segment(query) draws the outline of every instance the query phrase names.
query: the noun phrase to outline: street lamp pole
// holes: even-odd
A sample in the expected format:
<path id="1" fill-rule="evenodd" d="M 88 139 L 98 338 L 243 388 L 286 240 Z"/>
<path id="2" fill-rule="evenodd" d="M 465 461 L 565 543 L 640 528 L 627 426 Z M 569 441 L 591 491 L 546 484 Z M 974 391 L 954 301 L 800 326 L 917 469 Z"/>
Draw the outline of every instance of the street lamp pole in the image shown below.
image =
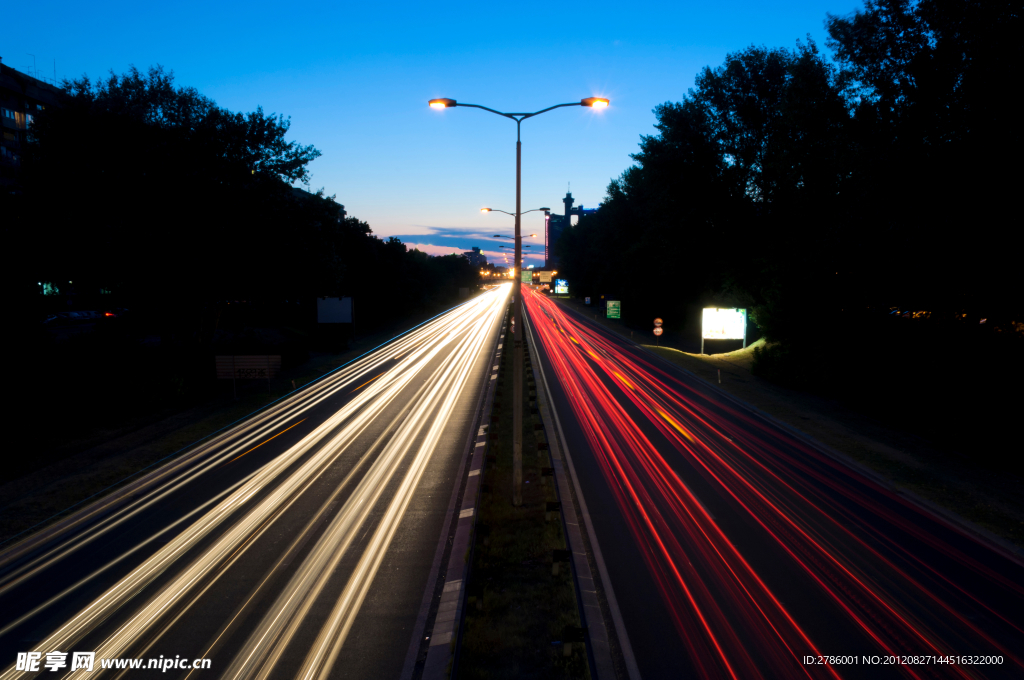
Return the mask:
<path id="1" fill-rule="evenodd" d="M 457 106 L 477 108 L 514 120 L 517 124 L 516 167 L 515 257 L 514 267 L 516 274 L 513 283 L 513 318 L 515 322 L 513 359 L 513 506 L 521 506 L 523 481 L 522 476 L 522 404 L 523 398 L 522 377 L 524 366 L 524 336 L 523 307 L 521 283 L 521 213 L 521 122 L 526 119 L 557 108 L 572 106 L 586 106 L 600 109 L 608 106 L 609 100 L 596 97 L 589 97 L 576 102 L 556 105 L 533 113 L 505 113 L 483 106 L 471 104 L 459 103 L 455 100 L 446 98 L 429 100 L 429 106 L 436 109 L 452 108 Z"/>

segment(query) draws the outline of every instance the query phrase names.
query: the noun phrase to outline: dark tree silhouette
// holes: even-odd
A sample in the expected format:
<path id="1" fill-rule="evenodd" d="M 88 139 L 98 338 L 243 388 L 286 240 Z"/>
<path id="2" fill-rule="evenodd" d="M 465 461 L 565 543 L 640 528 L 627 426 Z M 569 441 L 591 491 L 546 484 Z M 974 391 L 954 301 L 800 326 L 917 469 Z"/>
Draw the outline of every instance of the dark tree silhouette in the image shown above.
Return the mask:
<path id="1" fill-rule="evenodd" d="M 899 421 L 917 424 L 971 450 L 1000 436 L 998 423 L 1013 421 L 1004 386 L 1022 378 L 1024 303 L 1020 294 L 1018 207 L 1022 137 L 1012 87 L 1024 65 L 1019 3 L 975 0 L 868 0 L 860 12 L 825 20 L 835 60 L 824 59 L 811 40 L 791 50 L 754 47 L 727 56 L 721 67 L 704 69 L 684 100 L 655 108 L 658 134 L 642 137 L 634 165 L 610 183 L 602 209 L 569 230 L 558 248 L 566 274 L 578 295 L 617 294 L 627 320 L 642 329 L 654 315 L 664 318 L 670 334 L 688 319 L 691 331 L 676 340 L 695 350 L 699 306 L 746 305 L 770 346 L 754 360 L 758 373 L 780 381 L 826 390 Z M 993 373 L 981 368 L 977 356 L 997 356 L 1000 370 Z M 963 423 L 959 441 L 942 424 Z"/>
<path id="2" fill-rule="evenodd" d="M 825 211 L 835 211 L 850 150 L 846 131 L 849 119 L 842 76 L 821 57 L 812 41 L 793 50 L 753 48 L 729 55 L 721 68 L 705 68 L 684 100 L 656 107 L 658 135 L 642 137 L 635 165 L 611 183 L 602 209 L 570 230 L 560 247 L 568 276 L 588 291 L 615 287 L 644 301 L 634 306 L 640 317 L 653 315 L 695 319 L 695 306 L 732 301 L 752 305 L 763 332 L 777 339 L 798 333 L 799 308 L 809 302 L 803 289 L 813 288 L 822 296 L 833 293 L 838 225 L 818 217 Z M 613 266 L 608 265 L 608 253 L 617 253 Z M 817 257 L 823 250 L 829 254 L 823 261 Z"/>
<path id="3" fill-rule="evenodd" d="M 354 296 L 357 331 L 368 332 L 436 312 L 456 302 L 459 287 L 472 287 L 479 278 L 465 257 L 432 258 L 407 248 L 396 239 L 380 240 L 366 223 L 349 215 L 335 197 L 301 190 L 292 185 L 309 182 L 309 165 L 321 152 L 288 139 L 289 120 L 277 114 L 229 112 L 191 88 L 176 87 L 172 74 L 156 66 L 145 73 L 135 69 L 94 82 L 85 77 L 63 83 L 64 100 L 35 117 L 18 190 L 3 194 L 0 209 L 10 250 L 19 254 L 13 267 L 19 321 L 28 329 L 19 338 L 16 384 L 30 386 L 26 404 L 48 403 L 52 411 L 36 410 L 26 418 L 39 418 L 51 432 L 92 426 L 213 390 L 212 354 L 229 352 L 266 353 L 270 335 L 287 364 L 303 360 L 311 346 L 340 347 L 341 334 L 324 341 L 317 337 L 315 297 Z M 63 310 L 129 308 L 128 316 L 60 344 L 39 322 L 42 312 L 52 312 L 57 302 Z M 40 296 L 39 282 L 58 282 L 62 295 L 57 298 Z M 63 414 L 56 426 L 48 422 L 53 409 Z"/>

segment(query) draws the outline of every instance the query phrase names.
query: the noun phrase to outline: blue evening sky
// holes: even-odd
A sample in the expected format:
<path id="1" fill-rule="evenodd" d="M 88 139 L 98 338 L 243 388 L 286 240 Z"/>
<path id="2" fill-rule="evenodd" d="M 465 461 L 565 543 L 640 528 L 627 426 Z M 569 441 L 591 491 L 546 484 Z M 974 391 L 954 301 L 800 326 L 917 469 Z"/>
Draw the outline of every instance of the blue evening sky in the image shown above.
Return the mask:
<path id="1" fill-rule="evenodd" d="M 160 65 L 174 72 L 178 86 L 191 86 L 232 111 L 264 110 L 292 117 L 291 137 L 324 153 L 310 165 L 313 190 L 321 187 L 382 237 L 393 235 L 434 255 L 478 246 L 500 263 L 493 233 L 512 233 L 512 217 L 478 212 L 482 206 L 515 211 L 515 123 L 478 109 L 431 110 L 426 100 L 444 96 L 511 112 L 533 111 L 595 95 L 609 98 L 612 106 L 601 112 L 581 107 L 558 109 L 523 122 L 523 210 L 547 205 L 560 214 L 568 182 L 578 205 L 593 209 L 603 200 L 608 182 L 628 167 L 642 135 L 654 133 L 654 106 L 682 98 L 703 66 L 720 66 L 727 53 L 753 45 L 792 47 L 808 33 L 824 51 L 826 12 L 844 15 L 862 7 L 861 0 L 789 0 L 448 3 L 441 2 L 357 3 L 347 2 L 93 2 L 40 0 L 7 4 L 0 29 L 0 56 L 6 65 L 28 73 L 35 65 L 40 77 L 52 78 L 54 59 L 58 79 Z M 544 233 L 542 212 L 524 216 L 524 233 Z"/>

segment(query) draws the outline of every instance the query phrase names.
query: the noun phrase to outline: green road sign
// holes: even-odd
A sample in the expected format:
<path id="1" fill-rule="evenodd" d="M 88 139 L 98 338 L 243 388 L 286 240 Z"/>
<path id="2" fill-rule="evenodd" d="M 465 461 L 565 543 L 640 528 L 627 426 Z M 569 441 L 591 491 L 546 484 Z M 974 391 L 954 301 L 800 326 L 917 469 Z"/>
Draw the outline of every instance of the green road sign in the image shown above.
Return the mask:
<path id="1" fill-rule="evenodd" d="M 608 300 L 606 303 L 606 318 L 613 318 L 617 319 L 621 318 L 620 314 L 621 310 L 621 301 Z"/>
<path id="2" fill-rule="evenodd" d="M 532 284 L 532 270 L 521 270 L 521 283 Z"/>

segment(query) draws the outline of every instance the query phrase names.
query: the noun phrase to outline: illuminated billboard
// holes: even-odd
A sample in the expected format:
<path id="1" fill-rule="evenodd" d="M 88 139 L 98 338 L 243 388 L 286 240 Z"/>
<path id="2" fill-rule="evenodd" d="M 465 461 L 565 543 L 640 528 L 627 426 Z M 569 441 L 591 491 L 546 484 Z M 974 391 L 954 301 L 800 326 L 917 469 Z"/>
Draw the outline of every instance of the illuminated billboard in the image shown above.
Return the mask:
<path id="1" fill-rule="evenodd" d="M 746 345 L 746 309 L 738 309 L 704 308 L 703 312 L 701 344 L 701 354 L 704 355 L 704 340 L 709 339 L 717 340 L 728 339 L 742 339 L 744 349 Z"/>
<path id="2" fill-rule="evenodd" d="M 568 289 L 567 280 L 563 279 L 555 279 L 555 294 L 568 295 Z"/>
<path id="3" fill-rule="evenodd" d="M 745 339 L 746 331 L 746 309 L 731 309 L 705 308 L 703 312 L 702 327 L 702 338 L 719 340 L 724 339 Z"/>

